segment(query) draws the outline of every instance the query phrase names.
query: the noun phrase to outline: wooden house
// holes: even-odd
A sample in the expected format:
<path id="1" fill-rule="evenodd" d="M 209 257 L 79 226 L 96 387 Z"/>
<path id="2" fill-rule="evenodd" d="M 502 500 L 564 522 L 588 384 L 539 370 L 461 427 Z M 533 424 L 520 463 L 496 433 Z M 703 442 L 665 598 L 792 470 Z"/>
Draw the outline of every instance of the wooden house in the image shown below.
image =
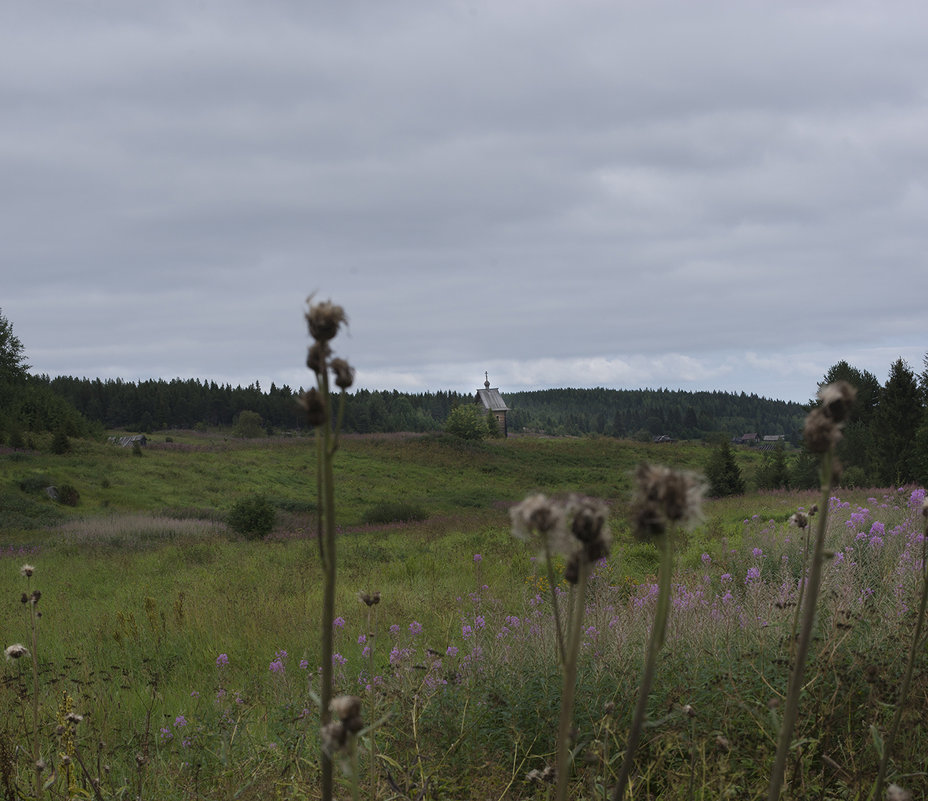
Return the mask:
<path id="1" fill-rule="evenodd" d="M 474 399 L 474 403 L 480 406 L 485 413 L 491 413 L 496 420 L 498 428 L 504 437 L 508 437 L 507 414 L 509 410 L 502 398 L 498 388 L 491 388 L 487 373 L 485 373 L 485 378 L 484 389 L 478 389 Z"/>

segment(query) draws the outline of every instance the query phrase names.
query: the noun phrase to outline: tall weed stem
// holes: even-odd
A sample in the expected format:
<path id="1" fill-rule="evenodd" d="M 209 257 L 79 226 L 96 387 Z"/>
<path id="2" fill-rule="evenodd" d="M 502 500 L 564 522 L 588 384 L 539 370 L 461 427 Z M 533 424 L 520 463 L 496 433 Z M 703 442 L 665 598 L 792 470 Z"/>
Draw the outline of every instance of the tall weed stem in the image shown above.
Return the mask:
<path id="1" fill-rule="evenodd" d="M 672 529 L 657 539 L 657 543 L 661 557 L 659 566 L 657 607 L 647 649 L 637 702 L 619 775 L 617 784 L 612 797 L 614 801 L 622 801 L 634 762 L 634 757 L 646 717 L 648 701 L 656 669 L 657 661 L 664 642 L 670 606 L 670 593 L 673 568 L 673 543 Z"/>
<path id="2" fill-rule="evenodd" d="M 881 795 L 891 752 L 900 728 L 905 702 L 908 695 L 915 664 L 921 645 L 925 618 L 928 605 L 928 524 L 927 522 L 922 540 L 921 567 L 921 591 L 917 618 L 902 684 L 900 688 L 893 720 L 889 730 L 884 740 L 877 778 L 871 795 L 872 801 L 878 801 Z M 928 501 L 922 511 L 928 517 Z"/>
<path id="3" fill-rule="evenodd" d="M 323 731 L 332 721 L 330 707 L 333 697 L 333 627 L 336 581 L 335 504 L 333 460 L 338 446 L 338 437 L 344 414 L 345 390 L 353 383 L 353 369 L 342 359 L 331 359 L 330 343 L 346 320 L 343 308 L 328 301 L 313 304 L 310 296 L 310 306 L 305 318 L 314 343 L 309 350 L 307 365 L 316 374 L 317 387 L 304 394 L 301 399 L 309 424 L 315 428 L 317 453 L 317 487 L 320 517 L 318 530 L 320 554 L 323 573 L 323 595 L 321 629 L 321 659 L 320 720 Z M 323 746 L 321 756 L 323 801 L 332 801 L 334 776 L 332 755 Z M 333 414 L 329 371 L 334 372 L 336 385 L 341 389 L 337 421 Z"/>
<path id="4" fill-rule="evenodd" d="M 798 715 L 799 699 L 801 694 L 806 662 L 815 624 L 816 609 L 821 582 L 822 568 L 825 556 L 825 536 L 827 528 L 827 513 L 833 478 L 833 447 L 825 451 L 822 458 L 821 473 L 822 498 L 817 522 L 813 553 L 801 615 L 801 625 L 780 727 L 777 749 L 768 787 L 767 801 L 779 801 L 794 729 Z"/>
<path id="5" fill-rule="evenodd" d="M 556 765 L 556 801 L 566 801 L 569 782 L 571 733 L 577 673 L 577 666 L 585 604 L 585 595 L 590 566 L 585 558 L 580 560 L 576 585 L 572 589 L 571 595 L 572 605 L 568 633 L 568 641 L 563 669 L 563 682 L 557 742 Z"/>

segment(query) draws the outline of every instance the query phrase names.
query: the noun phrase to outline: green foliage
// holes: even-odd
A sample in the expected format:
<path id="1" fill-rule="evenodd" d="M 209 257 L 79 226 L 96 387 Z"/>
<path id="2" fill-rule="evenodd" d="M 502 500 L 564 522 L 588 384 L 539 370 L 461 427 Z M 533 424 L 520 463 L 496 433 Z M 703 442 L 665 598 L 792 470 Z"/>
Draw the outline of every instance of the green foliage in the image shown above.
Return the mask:
<path id="1" fill-rule="evenodd" d="M 243 410 L 238 416 L 236 423 L 233 430 L 234 435 L 241 438 L 256 438 L 265 436 L 265 432 L 263 422 L 261 416 L 256 412 L 249 410 Z"/>
<path id="2" fill-rule="evenodd" d="M 790 473 L 783 444 L 781 442 L 772 450 L 764 452 L 761 463 L 756 475 L 756 482 L 758 489 L 772 490 L 777 489 L 785 489 L 789 487 L 790 479 Z"/>
<path id="3" fill-rule="evenodd" d="M 80 493 L 73 485 L 65 483 L 57 487 L 57 502 L 66 506 L 75 507 L 79 505 L 80 501 Z"/>
<path id="4" fill-rule="evenodd" d="M 820 485 L 820 468 L 818 458 L 803 447 L 795 459 L 790 474 L 790 485 L 793 489 L 804 490 L 817 489 Z"/>
<path id="5" fill-rule="evenodd" d="M 26 446 L 26 442 L 23 438 L 23 433 L 19 426 L 16 426 L 10 431 L 9 442 L 10 447 L 15 451 L 22 451 Z"/>
<path id="6" fill-rule="evenodd" d="M 427 519 L 428 515 L 426 511 L 421 505 L 406 501 L 382 501 L 371 506 L 363 514 L 363 522 L 367 524 L 383 524 L 395 522 L 402 522 L 421 521 Z"/>
<path id="7" fill-rule="evenodd" d="M 66 431 L 63 429 L 59 429 L 55 434 L 52 440 L 51 447 L 51 453 L 58 455 L 64 455 L 71 451 L 71 443 Z"/>
<path id="8" fill-rule="evenodd" d="M 30 494 L 35 494 L 44 492 L 46 488 L 55 484 L 54 480 L 47 474 L 43 473 L 27 475 L 18 481 L 18 485 L 21 491 Z"/>
<path id="9" fill-rule="evenodd" d="M 708 494 L 712 497 L 721 497 L 744 494 L 745 484 L 731 448 L 727 442 L 723 442 L 713 452 L 706 466 L 705 475 L 709 483 L 709 490 Z"/>
<path id="10" fill-rule="evenodd" d="M 263 494 L 255 494 L 238 500 L 232 507 L 227 515 L 227 524 L 232 530 L 248 539 L 259 539 L 265 537 L 273 530 L 276 520 L 276 509 Z"/>
<path id="11" fill-rule="evenodd" d="M 467 440 L 478 440 L 486 438 L 490 434 L 487 421 L 477 404 L 462 404 L 451 411 L 445 424 L 445 431 L 454 436 Z"/>
<path id="12" fill-rule="evenodd" d="M 898 359 L 891 367 L 889 377 L 880 395 L 879 405 L 874 418 L 874 442 L 878 475 L 882 483 L 887 485 L 908 483 L 915 480 L 917 469 L 917 457 L 915 445 L 916 435 L 923 418 L 922 396 L 914 373 L 902 359 Z"/>
<path id="13" fill-rule="evenodd" d="M 29 367 L 25 362 L 22 343 L 14 333 L 11 322 L 0 311 L 0 391 L 9 384 L 24 381 Z M 0 396 L 0 406 L 4 398 Z"/>

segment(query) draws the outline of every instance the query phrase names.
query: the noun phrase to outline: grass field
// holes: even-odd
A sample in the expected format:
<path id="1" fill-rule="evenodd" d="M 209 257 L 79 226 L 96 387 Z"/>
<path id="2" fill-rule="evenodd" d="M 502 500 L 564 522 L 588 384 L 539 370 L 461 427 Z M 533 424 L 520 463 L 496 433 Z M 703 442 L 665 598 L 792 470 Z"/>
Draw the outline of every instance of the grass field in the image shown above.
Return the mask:
<path id="1" fill-rule="evenodd" d="M 319 666 L 320 567 L 315 532 L 315 462 L 312 439 L 241 441 L 183 431 L 157 435 L 141 456 L 110 445 L 80 440 L 66 457 L 32 452 L 0 455 L 0 626 L 5 642 L 32 646 L 32 617 L 20 594 L 41 589 L 36 639 L 39 670 L 38 732 L 50 798 L 317 798 L 318 717 L 311 700 Z M 379 720 L 374 777 L 362 753 L 365 798 L 372 780 L 376 798 L 545 798 L 550 788 L 524 778 L 552 760 L 560 691 L 546 573 L 531 551 L 509 535 L 508 507 L 530 492 L 583 492 L 609 500 L 616 547 L 596 569 L 586 609 L 576 712 L 576 798 L 602 798 L 621 758 L 654 602 L 657 549 L 631 540 L 626 516 L 634 466 L 644 459 L 699 470 L 711 452 L 700 444 L 646 445 L 608 439 L 515 439 L 469 444 L 441 437 L 345 437 L 335 462 L 340 555 L 336 633 L 338 690 L 363 697 L 366 721 Z M 805 544 L 787 518 L 815 495 L 779 492 L 707 502 L 704 521 L 680 545 L 668 642 L 652 694 L 651 724 L 640 748 L 634 797 L 670 799 L 763 798 L 776 739 L 778 703 L 785 691 L 790 633 Z M 919 527 L 915 488 L 856 491 L 831 501 L 826 587 L 786 798 L 857 798 L 875 777 L 879 738 L 893 712 L 902 656 L 911 638 Z M 33 676 L 30 658 L 5 662 L 0 739 L 0 785 L 8 798 L 28 797 L 33 781 Z M 889 777 L 921 796 L 926 790 L 928 671 L 922 658 Z M 264 541 L 232 536 L 222 521 L 233 502 L 250 493 L 264 493 L 278 510 L 277 527 Z M 50 485 L 74 487 L 81 500 L 73 507 L 52 502 L 43 492 Z M 68 704 L 84 716 L 74 733 L 55 733 Z M 416 511 L 416 522 L 388 519 L 397 505 Z M 358 591 L 382 593 L 377 607 L 359 603 Z M 756 454 L 738 452 L 749 479 Z M 36 566 L 28 580 L 18 573 L 23 562 Z"/>

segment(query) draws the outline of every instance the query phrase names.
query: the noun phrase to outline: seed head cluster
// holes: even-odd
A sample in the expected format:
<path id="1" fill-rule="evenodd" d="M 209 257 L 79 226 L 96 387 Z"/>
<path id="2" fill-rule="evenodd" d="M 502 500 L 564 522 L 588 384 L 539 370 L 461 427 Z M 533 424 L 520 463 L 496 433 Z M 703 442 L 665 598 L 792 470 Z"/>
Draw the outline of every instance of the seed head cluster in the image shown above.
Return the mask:
<path id="1" fill-rule="evenodd" d="M 553 499 L 537 493 L 528 497 L 510 510 L 513 537 L 540 544 L 548 553 L 563 555 L 567 560 L 565 579 L 572 584 L 577 582 L 581 564 L 596 561 L 608 556 L 612 539 L 608 524 L 608 505 L 600 499 L 571 493 L 566 499 Z"/>
<path id="2" fill-rule="evenodd" d="M 349 736 L 353 736 L 362 730 L 364 725 L 361 717 L 362 701 L 358 696 L 343 695 L 332 699 L 329 706 L 330 710 L 337 718 L 324 725 L 321 730 L 321 736 L 323 748 L 330 756 L 345 750 L 349 741 Z"/>
<path id="3" fill-rule="evenodd" d="M 321 389 L 328 386 L 326 378 L 330 369 L 333 373 L 335 385 L 342 391 L 352 387 L 355 371 L 346 360 L 339 358 L 332 358 L 332 351 L 329 343 L 334 339 L 343 325 L 347 325 L 347 317 L 343 308 L 329 301 L 313 302 L 313 295 L 307 299 L 308 309 L 305 314 L 310 335 L 314 340 L 308 351 L 306 363 L 308 368 L 316 375 Z M 327 412 L 323 394 L 319 389 L 312 388 L 300 396 L 299 401 L 306 415 L 307 422 L 313 427 L 325 424 Z"/>
<path id="4" fill-rule="evenodd" d="M 361 592 L 358 593 L 358 597 L 360 601 L 369 607 L 379 604 L 381 599 L 381 594 L 379 590 L 373 593 Z"/>
<path id="5" fill-rule="evenodd" d="M 29 654 L 29 652 L 27 648 L 21 644 L 17 643 L 7 647 L 5 650 L 5 656 L 7 660 L 16 660 Z"/>
<path id="6" fill-rule="evenodd" d="M 691 472 L 674 470 L 668 467 L 644 463 L 639 466 L 636 475 L 637 491 L 632 505 L 633 529 L 638 539 L 647 540 L 665 533 L 669 524 L 684 524 L 700 519 L 702 498 L 706 488 L 701 479 Z"/>
<path id="7" fill-rule="evenodd" d="M 856 389 L 846 381 L 838 381 L 821 388 L 818 393 L 820 404 L 808 413 L 804 428 L 804 439 L 807 447 L 812 453 L 823 454 L 835 447 L 842 437 L 841 430 L 848 418 L 856 397 Z"/>

